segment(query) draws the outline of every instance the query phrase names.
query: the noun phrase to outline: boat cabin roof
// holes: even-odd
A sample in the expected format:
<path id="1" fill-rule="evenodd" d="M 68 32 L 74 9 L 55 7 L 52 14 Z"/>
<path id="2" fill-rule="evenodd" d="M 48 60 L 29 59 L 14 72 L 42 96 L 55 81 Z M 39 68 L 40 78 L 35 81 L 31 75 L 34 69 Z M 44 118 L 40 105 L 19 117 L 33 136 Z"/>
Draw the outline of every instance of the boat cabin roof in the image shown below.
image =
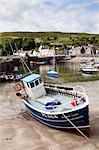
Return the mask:
<path id="1" fill-rule="evenodd" d="M 39 74 L 31 74 L 29 75 L 28 75 L 24 77 L 21 79 L 23 82 L 27 82 L 28 83 L 32 81 L 37 79 L 38 78 L 42 76 Z"/>

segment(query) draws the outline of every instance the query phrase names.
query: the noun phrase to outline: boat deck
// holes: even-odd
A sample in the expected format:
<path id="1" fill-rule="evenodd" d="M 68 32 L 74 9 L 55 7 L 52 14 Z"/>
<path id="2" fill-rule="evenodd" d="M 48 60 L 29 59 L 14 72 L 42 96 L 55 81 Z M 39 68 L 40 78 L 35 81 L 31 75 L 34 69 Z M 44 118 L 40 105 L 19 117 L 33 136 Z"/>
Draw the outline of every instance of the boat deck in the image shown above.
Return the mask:
<path id="1" fill-rule="evenodd" d="M 82 104 L 80 103 L 80 99 L 76 99 L 75 98 L 58 94 L 59 95 L 52 95 L 42 96 L 42 97 L 35 100 L 32 99 L 28 99 L 28 102 L 33 106 L 39 109 L 50 112 L 60 112 L 73 109 L 74 107 L 78 107 L 78 105 Z M 60 104 L 58 105 L 56 104 L 55 106 L 51 106 L 54 108 L 52 109 L 48 109 L 46 108 L 46 104 L 50 102 L 54 102 L 52 101 L 56 102 L 60 102 Z M 71 103 L 76 101 L 77 100 L 77 105 L 73 106 Z"/>

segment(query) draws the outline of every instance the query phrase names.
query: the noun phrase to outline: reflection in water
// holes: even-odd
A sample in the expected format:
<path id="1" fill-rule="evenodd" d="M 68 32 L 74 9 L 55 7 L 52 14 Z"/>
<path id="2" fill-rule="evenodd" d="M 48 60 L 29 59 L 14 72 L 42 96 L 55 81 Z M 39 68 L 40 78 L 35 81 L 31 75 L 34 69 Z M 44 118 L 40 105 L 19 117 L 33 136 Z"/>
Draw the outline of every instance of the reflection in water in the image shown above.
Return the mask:
<path id="1" fill-rule="evenodd" d="M 47 74 L 47 73 L 51 68 L 51 66 L 49 65 L 40 65 L 39 68 L 40 73 L 43 75 Z"/>
<path id="2" fill-rule="evenodd" d="M 80 70 L 80 64 L 77 62 L 68 62 L 64 63 L 61 63 L 56 66 L 56 70 L 58 73 L 68 71 L 66 70 L 70 71 L 79 72 Z M 50 70 L 53 70 L 53 66 L 51 65 L 40 65 L 39 68 L 40 73 L 44 75 L 48 73 L 47 72 Z"/>
<path id="3" fill-rule="evenodd" d="M 59 64 L 59 68 L 61 68 L 61 67 L 67 70 L 74 71 L 75 71 L 75 72 L 80 70 L 80 66 L 79 62 L 65 62 L 67 63 L 63 63 Z"/>
<path id="4" fill-rule="evenodd" d="M 81 72 L 80 71 L 80 63 L 78 62 L 67 62 L 63 63 L 60 63 L 56 65 L 56 70 L 59 74 L 59 78 L 57 79 L 61 80 L 58 82 L 72 82 L 72 81 L 74 82 L 81 81 L 83 80 L 85 76 L 83 77 Z M 49 70 L 53 70 L 53 65 L 31 65 L 31 69 L 34 73 L 38 73 L 42 74 L 43 78 L 44 76 L 46 81 L 47 73 Z M 21 74 L 23 71 L 21 66 L 21 72 L 20 70 Z"/>

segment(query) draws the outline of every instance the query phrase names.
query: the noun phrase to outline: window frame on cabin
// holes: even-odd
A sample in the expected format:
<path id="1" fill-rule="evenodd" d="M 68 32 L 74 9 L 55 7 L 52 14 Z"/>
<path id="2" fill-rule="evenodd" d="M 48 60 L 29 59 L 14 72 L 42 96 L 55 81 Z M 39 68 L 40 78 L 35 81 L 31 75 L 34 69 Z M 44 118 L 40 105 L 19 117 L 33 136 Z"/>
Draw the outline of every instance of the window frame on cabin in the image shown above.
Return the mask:
<path id="1" fill-rule="evenodd" d="M 39 80 L 37 80 L 39 79 L 35 80 L 35 86 L 38 86 L 39 84 Z M 37 83 L 36 84 L 36 82 L 37 82 Z"/>
<path id="2" fill-rule="evenodd" d="M 35 87 L 35 83 L 32 81 L 31 83 L 30 81 L 30 86 L 31 88 Z M 33 85 L 33 86 L 32 87 L 32 85 Z"/>
<path id="3" fill-rule="evenodd" d="M 43 81 L 41 77 L 39 79 L 39 83 L 42 83 Z"/>

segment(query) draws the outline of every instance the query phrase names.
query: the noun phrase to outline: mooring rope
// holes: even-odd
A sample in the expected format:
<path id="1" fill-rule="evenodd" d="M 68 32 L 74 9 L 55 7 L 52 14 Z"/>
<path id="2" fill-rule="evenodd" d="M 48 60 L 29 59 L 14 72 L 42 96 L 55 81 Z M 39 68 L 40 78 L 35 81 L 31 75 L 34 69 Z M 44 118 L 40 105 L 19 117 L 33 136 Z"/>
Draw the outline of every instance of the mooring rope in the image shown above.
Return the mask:
<path id="1" fill-rule="evenodd" d="M 68 117 L 63 114 L 64 118 L 67 119 L 67 120 L 79 133 L 88 141 L 98 150 L 99 150 L 99 147 L 91 140 L 78 128 Z"/>

